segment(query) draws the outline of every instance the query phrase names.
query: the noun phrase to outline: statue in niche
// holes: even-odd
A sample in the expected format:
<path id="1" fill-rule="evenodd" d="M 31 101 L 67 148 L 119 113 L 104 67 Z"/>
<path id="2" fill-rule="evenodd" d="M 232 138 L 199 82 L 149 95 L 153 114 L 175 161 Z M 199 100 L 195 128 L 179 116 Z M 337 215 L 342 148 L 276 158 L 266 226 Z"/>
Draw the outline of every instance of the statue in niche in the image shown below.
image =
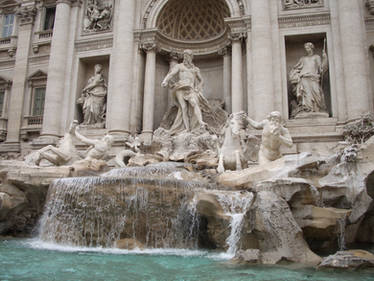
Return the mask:
<path id="1" fill-rule="evenodd" d="M 88 2 L 85 14 L 84 23 L 84 32 L 93 32 L 107 30 L 111 28 L 112 12 L 112 4 L 106 4 L 104 5 L 103 1 L 93 0 Z"/>
<path id="2" fill-rule="evenodd" d="M 75 129 L 79 121 L 75 120 L 71 124 L 68 131 L 67 131 L 62 139 L 58 142 L 57 146 L 48 145 L 35 152 L 32 153 L 25 158 L 25 162 L 30 165 L 35 165 L 39 166 L 41 161 L 44 159 L 47 160 L 54 165 L 57 166 L 65 165 L 73 162 L 79 159 L 78 153 L 73 143 L 73 137 L 75 133 Z"/>
<path id="3" fill-rule="evenodd" d="M 258 159 L 260 165 L 265 164 L 278 159 L 282 157 L 280 150 L 281 145 L 283 144 L 289 147 L 291 147 L 293 143 L 289 131 L 282 124 L 282 120 L 280 112 L 276 111 L 270 113 L 266 119 L 260 122 L 257 122 L 248 117 L 247 120 L 251 126 L 257 129 L 263 129 L 262 133 L 262 137 L 261 144 L 259 152 Z"/>
<path id="4" fill-rule="evenodd" d="M 161 85 L 162 87 L 166 87 L 169 85 L 172 90 L 172 93 L 178 107 L 178 111 L 174 122 L 169 131 L 171 135 L 182 131 L 192 131 L 196 129 L 206 129 L 207 124 L 203 120 L 202 109 L 211 110 L 208 102 L 202 93 L 203 80 L 199 68 L 194 65 L 192 61 L 193 57 L 193 54 L 191 50 L 185 50 L 183 62 L 176 65 L 172 68 L 164 79 Z M 176 77 L 177 81 L 174 83 L 169 83 L 172 78 Z"/>
<path id="5" fill-rule="evenodd" d="M 322 54 L 322 60 L 319 55 L 314 53 L 314 43 L 308 42 L 303 45 L 307 54 L 307 55 L 300 58 L 297 64 L 293 66 L 289 73 L 289 78 L 292 88 L 292 93 L 296 99 L 296 104 L 294 104 L 292 108 L 291 117 L 295 118 L 306 117 L 311 113 L 322 113 L 323 117 L 328 117 L 324 94 L 322 87 L 323 76 L 326 72 L 328 68 L 328 62 L 327 55 L 325 51 L 325 42 Z"/>
<path id="6" fill-rule="evenodd" d="M 83 121 L 82 125 L 86 125 L 91 126 L 98 128 L 103 128 L 105 124 L 106 107 L 107 85 L 103 73 L 103 68 L 101 64 L 96 64 L 94 68 L 94 75 L 88 80 L 87 84 L 82 91 L 82 94 L 77 103 L 81 105 L 83 113 Z"/>

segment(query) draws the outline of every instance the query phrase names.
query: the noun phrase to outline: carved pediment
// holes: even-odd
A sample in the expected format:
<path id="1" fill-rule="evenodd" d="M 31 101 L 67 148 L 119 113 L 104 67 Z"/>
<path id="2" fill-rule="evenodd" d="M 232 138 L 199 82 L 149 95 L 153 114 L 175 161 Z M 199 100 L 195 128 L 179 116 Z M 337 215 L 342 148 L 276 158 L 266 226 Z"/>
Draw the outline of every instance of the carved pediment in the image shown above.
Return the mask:
<path id="1" fill-rule="evenodd" d="M 38 70 L 32 74 L 28 77 L 28 81 L 31 85 L 35 83 L 37 83 L 46 82 L 47 78 L 47 74 L 41 70 Z"/>
<path id="2" fill-rule="evenodd" d="M 0 76 L 0 88 L 1 90 L 10 88 L 10 87 L 12 83 L 12 81 L 11 80 L 7 80 Z"/>

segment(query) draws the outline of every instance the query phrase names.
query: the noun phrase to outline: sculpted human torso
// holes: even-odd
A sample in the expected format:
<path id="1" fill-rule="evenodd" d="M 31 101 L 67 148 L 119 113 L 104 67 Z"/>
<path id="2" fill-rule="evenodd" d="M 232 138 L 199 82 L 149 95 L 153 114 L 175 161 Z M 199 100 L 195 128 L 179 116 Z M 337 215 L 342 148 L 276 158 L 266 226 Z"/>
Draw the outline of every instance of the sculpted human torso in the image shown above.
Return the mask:
<path id="1" fill-rule="evenodd" d="M 193 88 L 195 83 L 196 77 L 196 72 L 195 67 L 191 66 L 188 66 L 183 63 L 177 65 L 178 69 L 178 84 L 183 85 L 189 86 Z"/>
<path id="2" fill-rule="evenodd" d="M 300 75 L 311 74 L 319 74 L 320 72 L 321 62 L 321 58 L 317 55 L 313 55 L 309 56 L 305 56 L 300 59 L 302 60 L 300 60 L 303 66 L 301 70 Z"/>

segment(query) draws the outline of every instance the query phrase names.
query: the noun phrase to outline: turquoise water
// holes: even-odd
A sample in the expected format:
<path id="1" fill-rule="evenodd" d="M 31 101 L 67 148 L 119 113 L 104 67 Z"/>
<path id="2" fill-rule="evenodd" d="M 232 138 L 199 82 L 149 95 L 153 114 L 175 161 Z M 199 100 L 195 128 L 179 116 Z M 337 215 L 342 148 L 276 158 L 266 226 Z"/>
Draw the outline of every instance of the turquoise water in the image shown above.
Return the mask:
<path id="1" fill-rule="evenodd" d="M 239 280 L 285 280 L 289 281 L 296 280 L 320 281 L 347 280 L 361 281 L 374 280 L 374 271 L 360 271 L 356 272 L 336 271 L 319 271 L 309 268 L 296 268 L 256 266 L 239 266 L 231 265 L 218 254 L 201 251 L 175 250 L 151 250 L 144 252 L 132 252 L 120 250 L 61 247 L 42 243 L 36 240 L 0 240 L 0 280 L 35 281 L 67 280 L 82 281 L 88 280 L 92 281 L 101 280 L 109 281 L 122 280 L 160 280 L 164 281 L 173 280 L 209 280 L 213 281 L 224 280 L 234 281 Z"/>

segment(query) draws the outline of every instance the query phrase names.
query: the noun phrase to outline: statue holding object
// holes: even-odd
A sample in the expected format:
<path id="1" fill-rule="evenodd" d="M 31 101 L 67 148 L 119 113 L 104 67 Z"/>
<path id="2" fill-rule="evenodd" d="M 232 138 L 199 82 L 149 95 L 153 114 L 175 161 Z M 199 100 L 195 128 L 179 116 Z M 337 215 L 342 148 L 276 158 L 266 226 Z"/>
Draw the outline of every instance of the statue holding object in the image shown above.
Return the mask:
<path id="1" fill-rule="evenodd" d="M 95 127 L 100 128 L 104 127 L 105 122 L 106 108 L 107 86 L 106 81 L 103 74 L 103 68 L 101 64 L 96 64 L 94 68 L 94 76 L 90 77 L 86 85 L 82 91 L 82 94 L 77 103 L 82 106 L 83 116 L 83 121 L 82 125 L 86 125 Z"/>
<path id="2" fill-rule="evenodd" d="M 309 42 L 305 43 L 304 46 L 307 55 L 300 58 L 297 64 L 293 66 L 289 74 L 289 78 L 292 88 L 292 93 L 296 99 L 296 106 L 292 110 L 291 116 L 295 118 L 302 117 L 307 117 L 309 113 L 321 113 L 326 117 L 328 117 L 324 93 L 322 87 L 323 76 L 326 72 L 328 68 L 328 61 L 325 46 L 325 39 L 322 54 L 322 60 L 319 55 L 314 53 L 315 48 L 313 43 Z"/>

